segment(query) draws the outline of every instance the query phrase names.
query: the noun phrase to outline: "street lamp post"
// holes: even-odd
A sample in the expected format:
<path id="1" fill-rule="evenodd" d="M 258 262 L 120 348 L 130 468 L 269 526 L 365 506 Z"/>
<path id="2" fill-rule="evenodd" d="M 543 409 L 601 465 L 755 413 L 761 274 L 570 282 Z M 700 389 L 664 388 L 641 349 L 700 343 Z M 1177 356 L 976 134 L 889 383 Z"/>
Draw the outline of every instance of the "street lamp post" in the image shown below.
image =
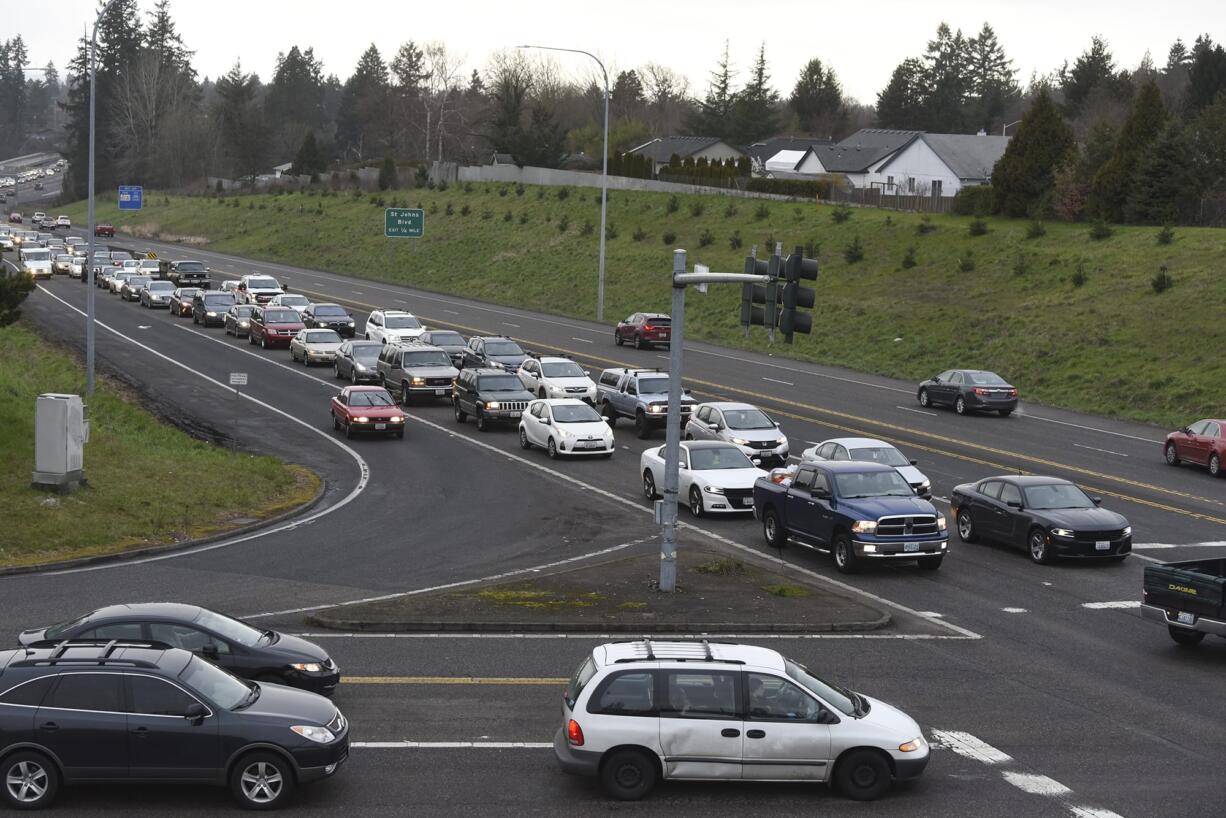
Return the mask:
<path id="1" fill-rule="evenodd" d="M 609 113 L 609 84 L 607 71 L 599 58 L 589 52 L 577 49 L 532 45 L 520 45 L 520 49 L 532 49 L 549 50 L 582 54 L 592 58 L 601 69 L 604 83 L 604 118 L 601 191 L 601 206 L 596 317 L 597 321 L 604 321 L 604 295 L 605 263 L 608 163 Z"/>
<path id="2" fill-rule="evenodd" d="M 1020 123 L 1024 120 L 1019 120 L 1005 124 L 1002 124 L 1002 136 L 1005 136 L 1007 128 Z"/>

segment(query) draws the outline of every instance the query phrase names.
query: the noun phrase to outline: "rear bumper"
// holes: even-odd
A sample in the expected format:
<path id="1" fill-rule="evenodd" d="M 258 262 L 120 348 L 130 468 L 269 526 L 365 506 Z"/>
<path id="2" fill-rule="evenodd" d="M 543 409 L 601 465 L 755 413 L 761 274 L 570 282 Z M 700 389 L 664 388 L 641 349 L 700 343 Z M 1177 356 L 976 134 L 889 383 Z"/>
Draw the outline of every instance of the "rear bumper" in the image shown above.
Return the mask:
<path id="1" fill-rule="evenodd" d="M 977 396 L 972 393 L 965 396 L 966 404 L 968 408 L 980 410 L 1004 410 L 1011 411 L 1016 409 L 1018 404 L 1018 398 L 1012 398 L 1004 399 L 984 398 Z"/>
<path id="2" fill-rule="evenodd" d="M 562 770 L 570 774 L 586 776 L 596 776 L 599 770 L 600 753 L 575 749 L 570 746 L 564 729 L 559 728 L 555 735 L 554 742 L 555 756 Z"/>
<path id="3" fill-rule="evenodd" d="M 1188 630 L 1226 637 L 1226 622 L 1199 616 L 1195 616 L 1193 623 L 1189 625 L 1178 622 L 1174 615 L 1178 612 L 1147 604 L 1142 604 L 1141 609 L 1142 618 L 1154 622 Z"/>

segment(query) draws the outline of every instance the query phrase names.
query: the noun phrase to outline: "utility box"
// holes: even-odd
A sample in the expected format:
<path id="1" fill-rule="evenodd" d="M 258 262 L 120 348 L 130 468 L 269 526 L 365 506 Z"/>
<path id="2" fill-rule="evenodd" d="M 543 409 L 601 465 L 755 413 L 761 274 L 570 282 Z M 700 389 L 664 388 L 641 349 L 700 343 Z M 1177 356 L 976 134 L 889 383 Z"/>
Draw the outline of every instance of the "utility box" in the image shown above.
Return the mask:
<path id="1" fill-rule="evenodd" d="M 36 403 L 35 464 L 32 480 L 33 487 L 64 491 L 85 483 L 83 468 L 83 447 L 89 437 L 89 427 L 82 398 L 78 395 L 46 393 L 39 396 Z"/>

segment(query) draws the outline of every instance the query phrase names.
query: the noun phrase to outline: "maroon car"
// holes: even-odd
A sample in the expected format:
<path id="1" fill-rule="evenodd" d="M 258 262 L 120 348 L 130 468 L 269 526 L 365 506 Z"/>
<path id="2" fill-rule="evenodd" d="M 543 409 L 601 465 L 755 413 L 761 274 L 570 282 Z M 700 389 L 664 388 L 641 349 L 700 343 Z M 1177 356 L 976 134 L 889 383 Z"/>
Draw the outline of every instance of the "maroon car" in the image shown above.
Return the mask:
<path id="1" fill-rule="evenodd" d="M 9 222 L 18 224 L 23 223 L 23 217 L 21 213 L 17 212 L 12 212 L 9 216 Z"/>
<path id="2" fill-rule="evenodd" d="M 1210 474 L 1216 477 L 1222 475 L 1222 464 L 1226 459 L 1226 437 L 1222 434 L 1226 427 L 1226 420 L 1204 419 L 1193 423 L 1178 431 L 1168 434 L 1164 448 L 1166 462 L 1174 466 L 1184 462 L 1207 466 Z"/>
<path id="3" fill-rule="evenodd" d="M 304 325 L 297 311 L 291 308 L 259 306 L 253 312 L 250 318 L 250 325 L 248 339 L 251 344 L 258 344 L 264 349 L 279 346 L 288 348 L 292 338 Z"/>
<path id="4" fill-rule="evenodd" d="M 654 313 L 634 313 L 619 323 L 615 330 L 615 343 L 619 346 L 631 341 L 637 349 L 650 348 L 657 344 L 668 345 L 671 335 L 671 319 L 669 315 Z"/>
<path id="5" fill-rule="evenodd" d="M 402 409 L 388 391 L 380 386 L 350 386 L 344 388 L 337 397 L 332 398 L 330 410 L 334 429 L 343 430 L 348 438 L 353 438 L 357 433 L 366 432 L 389 434 L 399 438 L 404 436 L 405 417 Z"/>
<path id="6" fill-rule="evenodd" d="M 114 237 L 115 233 L 115 228 L 109 224 L 96 224 L 95 226 L 94 233 L 95 237 Z"/>

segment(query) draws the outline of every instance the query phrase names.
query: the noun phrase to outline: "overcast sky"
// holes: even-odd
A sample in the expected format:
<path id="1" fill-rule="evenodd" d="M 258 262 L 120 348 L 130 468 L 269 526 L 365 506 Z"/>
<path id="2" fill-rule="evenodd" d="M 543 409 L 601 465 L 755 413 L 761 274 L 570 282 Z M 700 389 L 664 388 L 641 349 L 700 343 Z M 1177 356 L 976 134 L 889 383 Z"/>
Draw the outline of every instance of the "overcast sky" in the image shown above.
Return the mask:
<path id="1" fill-rule="evenodd" d="M 465 74 L 484 67 L 491 52 L 526 42 L 591 50 L 604 60 L 611 73 L 650 62 L 662 63 L 689 77 L 693 94 L 701 96 L 726 39 L 742 82 L 761 42 L 765 39 L 772 84 L 786 97 L 802 65 L 814 55 L 835 68 L 848 94 L 871 104 L 900 60 L 921 53 L 942 19 L 970 36 L 986 21 L 992 25 L 1025 84 L 1032 71 L 1050 72 L 1085 49 L 1094 33 L 1106 37 L 1119 65 L 1133 68 L 1148 49 L 1161 67 L 1170 44 L 1179 36 L 1190 44 L 1200 32 L 1226 41 L 1226 0 L 1177 0 L 1162 3 L 1121 0 L 895 0 L 824 2 L 793 0 L 625 0 L 600 4 L 559 0 L 415 2 L 325 2 L 321 0 L 172 0 L 172 13 L 202 76 L 217 77 L 241 57 L 243 66 L 269 80 L 277 54 L 295 44 L 314 47 L 327 72 L 346 78 L 363 50 L 373 41 L 387 59 L 403 41 L 442 40 L 466 58 Z M 94 0 L 52 0 L 52 4 L 0 0 L 3 39 L 20 32 L 28 44 L 32 64 L 53 62 L 62 69 L 72 57 L 77 39 L 99 7 Z M 558 55 L 558 64 L 578 78 L 588 77 L 590 60 L 580 55 Z M 154 0 L 141 0 L 142 9 L 151 9 Z"/>

